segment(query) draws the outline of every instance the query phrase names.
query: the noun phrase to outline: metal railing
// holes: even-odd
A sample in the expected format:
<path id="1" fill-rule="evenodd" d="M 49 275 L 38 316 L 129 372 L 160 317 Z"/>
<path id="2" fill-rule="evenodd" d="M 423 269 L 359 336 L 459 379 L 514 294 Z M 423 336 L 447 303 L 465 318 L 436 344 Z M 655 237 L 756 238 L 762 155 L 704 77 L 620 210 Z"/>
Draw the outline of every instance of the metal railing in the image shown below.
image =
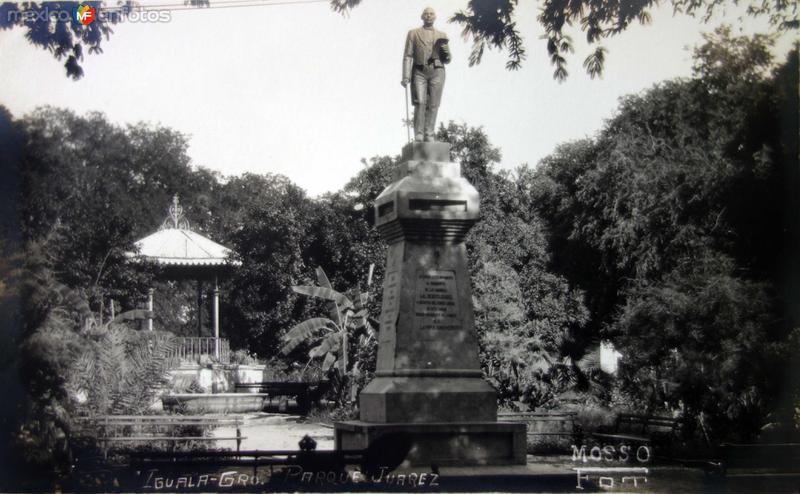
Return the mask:
<path id="1" fill-rule="evenodd" d="M 213 337 L 180 337 L 178 346 L 173 355 L 184 361 L 197 362 L 201 361 L 202 356 L 206 356 L 212 361 L 225 364 L 229 364 L 231 354 L 229 341 L 221 337 L 218 341 L 218 357 L 216 346 L 217 339 Z"/>

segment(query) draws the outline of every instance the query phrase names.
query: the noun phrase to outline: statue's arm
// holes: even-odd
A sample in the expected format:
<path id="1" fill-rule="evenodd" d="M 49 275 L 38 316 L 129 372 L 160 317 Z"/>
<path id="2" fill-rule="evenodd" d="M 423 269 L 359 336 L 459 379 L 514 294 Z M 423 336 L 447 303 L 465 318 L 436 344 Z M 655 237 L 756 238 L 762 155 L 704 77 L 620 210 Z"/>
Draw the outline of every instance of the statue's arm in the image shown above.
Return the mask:
<path id="1" fill-rule="evenodd" d="M 409 31 L 406 41 L 403 59 L 402 72 L 402 81 L 408 81 L 411 79 L 411 75 L 413 63 L 413 48 L 412 31 Z"/>

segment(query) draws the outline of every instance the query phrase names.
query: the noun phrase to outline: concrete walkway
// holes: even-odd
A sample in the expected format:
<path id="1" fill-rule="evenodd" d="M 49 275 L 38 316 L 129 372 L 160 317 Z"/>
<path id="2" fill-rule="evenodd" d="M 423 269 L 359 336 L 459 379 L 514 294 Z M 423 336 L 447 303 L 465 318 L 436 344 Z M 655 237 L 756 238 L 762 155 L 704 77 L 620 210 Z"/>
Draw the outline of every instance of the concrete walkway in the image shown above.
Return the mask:
<path id="1" fill-rule="evenodd" d="M 241 450 L 299 450 L 298 442 L 306 435 L 311 436 L 317 443 L 317 450 L 332 450 L 334 446 L 333 428 L 317 423 L 307 423 L 297 422 L 300 418 L 294 415 L 267 413 L 257 413 L 255 414 L 244 414 L 245 423 L 242 429 L 242 435 L 247 438 L 242 441 Z M 235 429 L 230 427 L 218 427 L 212 433 L 213 437 L 228 437 L 235 436 Z M 235 446 L 234 441 L 219 441 L 219 445 L 223 447 Z"/>

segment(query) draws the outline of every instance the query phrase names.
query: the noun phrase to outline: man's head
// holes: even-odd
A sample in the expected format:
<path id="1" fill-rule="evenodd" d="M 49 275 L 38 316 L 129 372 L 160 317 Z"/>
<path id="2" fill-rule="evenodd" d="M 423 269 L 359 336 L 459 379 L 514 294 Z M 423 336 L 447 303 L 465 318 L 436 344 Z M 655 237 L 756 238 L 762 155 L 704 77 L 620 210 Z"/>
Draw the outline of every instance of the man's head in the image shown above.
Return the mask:
<path id="1" fill-rule="evenodd" d="M 435 11 L 430 7 L 424 8 L 421 18 L 425 27 L 432 27 L 436 17 Z"/>

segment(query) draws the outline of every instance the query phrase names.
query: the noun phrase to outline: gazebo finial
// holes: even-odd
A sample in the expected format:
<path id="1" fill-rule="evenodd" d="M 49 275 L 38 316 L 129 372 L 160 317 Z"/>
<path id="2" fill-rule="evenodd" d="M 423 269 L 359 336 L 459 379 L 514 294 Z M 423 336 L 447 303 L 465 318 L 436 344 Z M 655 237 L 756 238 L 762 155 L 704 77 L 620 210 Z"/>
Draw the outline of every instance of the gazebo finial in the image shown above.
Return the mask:
<path id="1" fill-rule="evenodd" d="M 189 229 L 190 227 L 188 220 L 187 221 L 183 214 L 183 209 L 179 202 L 179 197 L 177 193 L 173 197 L 172 203 L 168 209 L 168 215 L 158 230 L 171 229 Z"/>

